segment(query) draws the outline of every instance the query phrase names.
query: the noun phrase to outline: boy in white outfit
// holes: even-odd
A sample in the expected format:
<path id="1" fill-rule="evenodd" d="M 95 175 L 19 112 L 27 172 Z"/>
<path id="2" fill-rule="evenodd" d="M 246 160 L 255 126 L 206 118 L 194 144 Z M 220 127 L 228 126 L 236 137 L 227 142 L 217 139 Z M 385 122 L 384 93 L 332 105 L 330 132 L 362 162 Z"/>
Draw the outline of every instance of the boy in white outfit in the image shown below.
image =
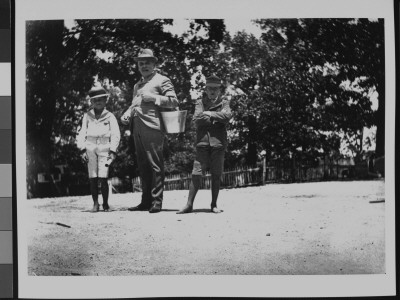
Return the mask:
<path id="1" fill-rule="evenodd" d="M 108 181 L 109 165 L 116 157 L 116 151 L 120 141 L 120 129 L 116 117 L 105 108 L 108 98 L 108 93 L 101 87 L 94 87 L 89 91 L 89 95 L 92 106 L 90 110 L 84 114 L 81 127 L 77 139 L 77 146 L 81 151 L 83 160 L 88 163 L 88 172 L 90 183 L 90 189 L 94 204 L 91 212 L 99 212 L 98 191 L 98 184 L 100 181 L 101 192 L 103 199 L 103 207 L 104 211 L 109 211 L 108 197 L 109 197 Z"/>

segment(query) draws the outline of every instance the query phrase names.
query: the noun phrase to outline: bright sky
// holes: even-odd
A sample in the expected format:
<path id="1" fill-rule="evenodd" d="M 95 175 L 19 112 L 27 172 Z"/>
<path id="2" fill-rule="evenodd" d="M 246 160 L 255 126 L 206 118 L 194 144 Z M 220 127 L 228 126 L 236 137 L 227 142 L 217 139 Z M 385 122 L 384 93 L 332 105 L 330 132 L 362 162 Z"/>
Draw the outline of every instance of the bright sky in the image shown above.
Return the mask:
<path id="1" fill-rule="evenodd" d="M 225 23 L 227 31 L 233 36 L 236 32 L 244 30 L 248 33 L 252 33 L 254 35 L 258 38 L 261 36 L 261 31 L 258 26 L 253 24 L 250 19 L 231 18 L 225 19 Z M 183 31 L 188 29 L 188 21 L 184 19 L 174 19 L 174 25 L 169 28 L 169 31 L 175 34 L 181 35 Z M 70 19 L 65 19 L 65 26 L 68 28 L 72 28 L 74 25 L 74 20 Z"/>
<path id="2" fill-rule="evenodd" d="M 228 32 L 229 31 L 233 36 L 237 31 L 241 31 L 244 30 L 248 33 L 252 33 L 255 37 L 259 38 L 261 35 L 261 29 L 256 25 L 252 23 L 250 19 L 225 19 L 225 24 Z"/>
<path id="3" fill-rule="evenodd" d="M 247 33 L 251 33 L 257 37 L 257 38 L 261 36 L 261 31 L 258 26 L 253 24 L 250 19 L 231 18 L 233 19 L 224 19 L 227 31 L 233 36 L 236 32 L 245 30 Z M 178 34 L 179 35 L 189 28 L 188 24 L 188 20 L 184 19 L 174 19 L 174 25 L 169 28 L 169 31 L 174 34 Z"/>

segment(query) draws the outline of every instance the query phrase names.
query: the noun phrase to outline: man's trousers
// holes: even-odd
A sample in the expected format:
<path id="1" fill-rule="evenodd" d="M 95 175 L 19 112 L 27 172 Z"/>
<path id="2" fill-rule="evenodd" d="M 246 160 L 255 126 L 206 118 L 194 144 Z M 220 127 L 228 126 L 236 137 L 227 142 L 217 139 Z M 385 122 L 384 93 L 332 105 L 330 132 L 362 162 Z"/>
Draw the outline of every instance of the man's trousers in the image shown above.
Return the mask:
<path id="1" fill-rule="evenodd" d="M 162 131 L 150 128 L 143 123 L 138 117 L 133 117 L 133 135 L 137 159 L 141 181 L 143 194 L 142 195 L 142 204 L 146 206 L 150 206 L 155 203 L 162 203 L 163 198 L 164 180 L 165 176 L 164 171 L 163 144 L 164 140 L 164 134 Z"/>

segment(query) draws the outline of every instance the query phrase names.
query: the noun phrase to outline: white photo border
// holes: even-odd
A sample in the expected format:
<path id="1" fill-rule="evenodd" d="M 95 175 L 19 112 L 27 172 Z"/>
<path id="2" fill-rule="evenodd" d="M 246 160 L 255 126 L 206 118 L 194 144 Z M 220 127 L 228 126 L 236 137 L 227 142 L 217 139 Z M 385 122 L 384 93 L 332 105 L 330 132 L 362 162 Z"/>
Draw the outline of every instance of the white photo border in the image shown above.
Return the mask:
<path id="1" fill-rule="evenodd" d="M 395 207 L 394 198 L 395 100 L 395 69 L 394 6 L 392 0 L 222 0 L 146 0 L 15 0 L 15 111 L 16 160 L 18 235 L 18 262 L 19 298 L 131 298 L 156 297 L 322 297 L 395 295 Z M 386 252 L 386 274 L 380 275 L 268 276 L 166 276 L 76 277 L 28 276 L 27 267 L 27 241 L 23 231 L 26 227 L 24 205 L 26 201 L 26 178 L 25 77 L 25 24 L 26 20 L 121 18 L 119 19 L 152 18 L 223 18 L 251 19 L 258 18 L 301 18 L 385 18 L 386 104 L 385 163 L 385 196 L 386 214 L 385 218 Z"/>

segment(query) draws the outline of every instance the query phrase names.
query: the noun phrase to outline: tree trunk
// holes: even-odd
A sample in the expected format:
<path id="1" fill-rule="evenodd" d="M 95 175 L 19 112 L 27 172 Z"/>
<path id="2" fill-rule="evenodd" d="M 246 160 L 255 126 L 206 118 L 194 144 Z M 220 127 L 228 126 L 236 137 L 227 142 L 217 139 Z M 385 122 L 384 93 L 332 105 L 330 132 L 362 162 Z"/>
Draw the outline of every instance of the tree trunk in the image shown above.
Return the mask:
<path id="1" fill-rule="evenodd" d="M 31 150 L 29 159 L 31 163 L 28 172 L 31 181 L 34 181 L 37 177 L 38 172 L 44 172 L 49 173 L 54 162 L 52 161 L 54 145 L 52 138 L 54 127 L 54 121 L 56 110 L 56 103 L 60 97 L 62 84 L 57 80 L 62 67 L 63 55 L 63 37 L 64 23 L 61 19 L 60 21 L 39 21 L 33 24 L 31 29 L 27 38 L 34 40 L 35 44 L 27 54 L 27 63 L 31 65 L 27 70 L 27 78 L 28 78 L 26 99 L 27 103 L 27 119 L 31 120 L 27 124 L 27 148 Z M 42 53 L 42 57 L 38 57 L 35 52 Z"/>

